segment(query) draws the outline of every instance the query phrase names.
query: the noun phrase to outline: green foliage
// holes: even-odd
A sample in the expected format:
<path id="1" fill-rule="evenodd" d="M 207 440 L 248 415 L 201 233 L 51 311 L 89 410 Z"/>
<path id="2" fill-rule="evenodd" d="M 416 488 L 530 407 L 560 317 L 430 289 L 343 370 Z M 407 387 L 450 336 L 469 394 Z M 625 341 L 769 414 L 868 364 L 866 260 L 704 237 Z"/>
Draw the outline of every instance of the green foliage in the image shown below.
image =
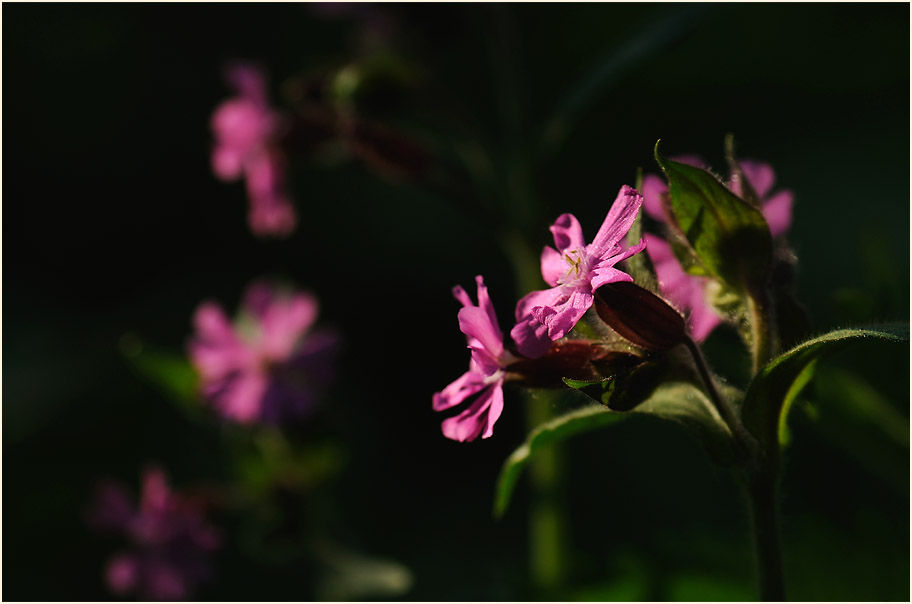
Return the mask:
<path id="1" fill-rule="evenodd" d="M 199 411 L 198 376 L 186 356 L 158 350 L 144 346 L 140 339 L 133 334 L 129 334 L 120 341 L 121 352 L 132 369 L 144 380 L 159 391 L 185 413 L 194 414 Z"/>
<path id="2" fill-rule="evenodd" d="M 837 330 L 807 341 L 795 347 L 767 364 L 753 380 L 746 395 L 742 413 L 745 426 L 758 440 L 765 455 L 777 456 L 780 440 L 785 434 L 785 418 L 792 403 L 803 388 L 813 376 L 814 366 L 817 360 L 849 343 L 867 340 L 896 343 L 909 341 L 909 325 L 892 325 L 866 328 Z"/>
<path id="3" fill-rule="evenodd" d="M 506 511 L 520 474 L 531 457 L 544 448 L 577 434 L 594 430 L 613 424 L 633 415 L 647 415 L 674 422 L 682 426 L 704 446 L 712 459 L 722 464 L 731 462 L 735 457 L 733 436 L 705 394 L 690 382 L 669 382 L 659 386 L 642 402 L 629 412 L 615 411 L 601 405 L 584 407 L 555 418 L 532 431 L 524 443 L 507 458 L 500 473 L 495 494 L 494 515 L 499 518 Z M 605 381 L 587 382 L 564 380 L 568 385 L 585 393 L 591 397 L 601 389 L 607 390 L 611 387 Z"/>
<path id="4" fill-rule="evenodd" d="M 738 292 L 745 293 L 756 291 L 766 284 L 772 257 L 772 240 L 768 226 L 760 211 L 735 195 L 712 174 L 705 170 L 667 159 L 660 155 L 657 142 L 655 150 L 656 160 L 668 178 L 671 208 L 678 225 L 706 269 Z"/>

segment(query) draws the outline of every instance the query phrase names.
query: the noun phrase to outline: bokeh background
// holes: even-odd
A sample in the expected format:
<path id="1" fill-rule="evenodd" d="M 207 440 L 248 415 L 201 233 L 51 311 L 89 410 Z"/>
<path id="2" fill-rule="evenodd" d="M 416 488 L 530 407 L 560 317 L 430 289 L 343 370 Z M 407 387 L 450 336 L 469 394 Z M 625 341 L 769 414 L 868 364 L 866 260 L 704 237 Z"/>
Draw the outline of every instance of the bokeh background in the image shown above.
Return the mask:
<path id="1" fill-rule="evenodd" d="M 503 520 L 491 519 L 494 482 L 502 462 L 525 436 L 519 397 L 510 398 L 493 438 L 464 445 L 443 438 L 429 398 L 465 370 L 467 357 L 449 288 L 483 273 L 505 325 L 516 297 L 515 280 L 499 242 L 503 224 L 406 179 L 394 182 L 359 162 L 296 161 L 292 177 L 301 226 L 287 241 L 259 241 L 248 232 L 244 186 L 217 182 L 209 167 L 211 111 L 229 92 L 220 75 L 226 59 L 255 59 L 271 71 L 273 100 L 281 106 L 286 79 L 301 73 L 338 70 L 385 45 L 409 67 L 408 84 L 361 107 L 374 118 L 408 133 L 441 156 L 469 148 L 488 158 L 489 188 L 467 196 L 490 204 L 507 198 L 521 161 L 539 210 L 519 213 L 545 245 L 548 225 L 561 212 L 574 212 L 593 233 L 621 184 L 633 182 L 638 167 L 653 172 L 652 147 L 660 137 L 667 153 L 698 153 L 722 167 L 724 135 L 734 132 L 740 155 L 769 161 L 797 198 L 790 240 L 800 260 L 798 294 L 818 329 L 909 318 L 909 6 L 904 4 L 781 4 L 379 5 L 381 42 L 371 38 L 377 17 L 321 10 L 311 5 L 78 5 L 7 4 L 3 36 L 3 308 L 3 501 L 4 598 L 14 600 L 107 599 L 102 567 L 116 545 L 85 527 L 84 510 L 97 479 L 107 475 L 135 487 L 140 469 L 152 460 L 163 464 L 178 487 L 231 480 L 217 419 L 195 420 L 134 371 L 122 353 L 126 340 L 181 353 L 191 332 L 190 317 L 199 301 L 211 297 L 233 310 L 246 284 L 263 275 L 280 275 L 318 294 L 324 319 L 346 337 L 338 381 L 325 401 L 318 427 L 344 447 L 343 467 L 327 496 L 327 532 L 361 552 L 403 563 L 415 579 L 404 600 L 520 600 L 535 597 L 528 579 L 525 484 Z M 561 599 L 755 599 L 745 508 L 732 480 L 675 426 L 635 421 L 574 439 L 567 447 L 572 580 Z M 783 536 L 790 597 L 807 600 L 906 600 L 909 596 L 908 348 L 885 353 L 867 348 L 832 359 L 809 397 L 817 412 L 796 413 L 783 478 Z M 204 599 L 286 600 L 316 598 L 311 574 L 296 557 L 262 560 L 231 536 L 216 558 L 217 578 L 197 595 Z M 877 424 L 825 408 L 852 388 L 883 403 L 905 425 L 906 445 L 880 437 Z M 721 330 L 706 343 L 711 365 L 736 378 L 744 372 L 735 334 Z M 239 519 L 220 518 L 229 536 Z"/>

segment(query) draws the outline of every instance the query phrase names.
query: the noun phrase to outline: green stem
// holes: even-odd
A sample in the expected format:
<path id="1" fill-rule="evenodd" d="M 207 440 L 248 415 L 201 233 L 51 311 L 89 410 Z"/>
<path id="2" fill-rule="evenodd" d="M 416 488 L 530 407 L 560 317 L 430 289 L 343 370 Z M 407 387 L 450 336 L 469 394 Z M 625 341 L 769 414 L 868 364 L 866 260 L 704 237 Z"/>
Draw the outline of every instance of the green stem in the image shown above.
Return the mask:
<path id="1" fill-rule="evenodd" d="M 772 336 L 770 328 L 770 317 L 767 296 L 765 292 L 751 293 L 747 300 L 751 329 L 751 351 L 753 370 L 755 376 L 772 358 Z"/>
<path id="2" fill-rule="evenodd" d="M 747 458 L 750 451 L 755 450 L 756 441 L 744 426 L 731 402 L 720 394 L 717 389 L 708 368 L 705 358 L 693 339 L 688 337 L 684 342 L 693 359 L 700 376 L 705 385 L 710 398 L 723 420 L 732 432 L 738 445 Z"/>
<path id="3" fill-rule="evenodd" d="M 751 517 L 760 591 L 760 600 L 765 601 L 782 601 L 786 600 L 782 562 L 778 518 L 778 494 L 776 473 L 771 471 L 760 471 L 751 475 L 748 488 L 750 499 Z"/>
<path id="4" fill-rule="evenodd" d="M 531 458 L 529 468 L 530 487 L 532 494 L 529 519 L 530 569 L 533 583 L 543 596 L 553 597 L 563 584 L 566 572 L 567 552 L 567 523 L 563 508 L 562 470 L 563 458 L 561 447 L 554 445 L 544 448 Z M 530 431 L 553 417 L 551 406 L 551 392 L 527 396 L 527 426 Z"/>

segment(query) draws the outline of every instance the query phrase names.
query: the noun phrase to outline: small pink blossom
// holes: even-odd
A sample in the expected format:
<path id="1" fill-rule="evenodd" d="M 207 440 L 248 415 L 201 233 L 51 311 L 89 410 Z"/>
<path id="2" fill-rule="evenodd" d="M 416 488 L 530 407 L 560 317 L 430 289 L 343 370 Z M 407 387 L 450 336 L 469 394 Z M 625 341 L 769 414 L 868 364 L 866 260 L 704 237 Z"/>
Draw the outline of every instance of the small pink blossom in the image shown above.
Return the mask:
<path id="1" fill-rule="evenodd" d="M 139 506 L 135 505 L 127 491 L 117 484 L 106 483 L 99 486 L 90 512 L 89 521 L 96 529 L 124 534 L 130 542 L 130 548 L 115 555 L 108 563 L 105 573 L 107 585 L 115 594 L 122 595 L 133 592 L 146 600 L 187 600 L 200 584 L 211 576 L 209 556 L 220 544 L 220 536 L 205 520 L 205 510 L 201 501 L 173 492 L 168 485 L 164 474 L 159 468 L 149 468 L 143 475 Z"/>
<path id="2" fill-rule="evenodd" d="M 594 291 L 605 284 L 620 281 L 632 281 L 631 276 L 613 267 L 618 263 L 643 250 L 646 244 L 641 240 L 638 244 L 628 248 L 623 247 L 622 240 L 634 222 L 643 200 L 642 196 L 634 189 L 625 185 L 621 189 L 606 218 L 592 242 L 586 245 L 581 226 L 572 214 L 562 214 L 550 228 L 554 236 L 555 248 L 545 247 L 541 256 L 541 267 L 544 280 L 553 288 L 529 293 L 518 302 L 515 314 L 517 323 L 510 333 L 520 353 L 530 358 L 537 358 L 547 353 L 552 341 L 565 337 L 592 305 Z"/>
<path id="3" fill-rule="evenodd" d="M 503 386 L 506 366 L 518 359 L 504 349 L 503 334 L 499 327 L 495 312 L 482 276 L 476 276 L 478 304 L 476 306 L 462 287 L 456 286 L 453 291 L 454 296 L 463 306 L 458 313 L 459 329 L 466 335 L 471 355 L 469 370 L 441 391 L 433 395 L 433 410 L 441 411 L 454 407 L 473 395 L 478 394 L 477 398 L 461 413 L 442 422 L 442 433 L 448 438 L 462 442 L 475 440 L 480 434 L 483 439 L 493 435 L 493 427 L 503 411 Z"/>
<path id="4" fill-rule="evenodd" d="M 260 282 L 252 285 L 246 292 L 239 320 L 232 326 L 220 305 L 207 301 L 197 308 L 194 318 L 196 333 L 189 345 L 189 352 L 193 363 L 200 375 L 203 393 L 223 416 L 236 422 L 275 421 L 306 415 L 315 405 L 316 391 L 328 381 L 338 342 L 336 335 L 327 331 L 310 331 L 318 315 L 318 302 L 312 294 L 300 292 L 283 295 L 267 284 Z"/>
<path id="5" fill-rule="evenodd" d="M 283 129 L 283 119 L 268 105 L 266 79 L 262 70 L 250 65 L 237 64 L 227 68 L 227 79 L 238 95 L 225 101 L 217 107 L 211 119 L 211 126 L 215 139 L 212 155 L 212 168 L 217 177 L 225 181 L 233 181 L 244 176 L 249 199 L 249 224 L 254 233 L 260 236 L 288 236 L 296 227 L 296 217 L 285 174 L 285 156 L 277 144 Z"/>

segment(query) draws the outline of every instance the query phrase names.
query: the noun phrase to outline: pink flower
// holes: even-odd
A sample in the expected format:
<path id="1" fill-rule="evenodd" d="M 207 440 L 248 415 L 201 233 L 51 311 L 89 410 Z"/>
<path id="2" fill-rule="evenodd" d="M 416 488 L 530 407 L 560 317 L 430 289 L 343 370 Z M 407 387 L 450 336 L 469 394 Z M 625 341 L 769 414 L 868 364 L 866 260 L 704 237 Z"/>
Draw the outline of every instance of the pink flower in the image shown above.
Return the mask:
<path id="1" fill-rule="evenodd" d="M 510 332 L 521 354 L 535 359 L 546 353 L 553 341 L 565 337 L 594 302 L 593 292 L 603 284 L 621 281 L 632 281 L 631 276 L 613 267 L 618 263 L 643 250 L 646 245 L 644 241 L 625 249 L 620 243 L 634 222 L 643 200 L 642 196 L 634 189 L 625 185 L 621 189 L 606 218 L 591 244 L 586 245 L 581 228 L 576 218 L 570 214 L 562 214 L 550 228 L 554 236 L 556 249 L 546 246 L 541 254 L 541 267 L 544 280 L 553 287 L 547 290 L 531 292 L 518 302 L 515 314 L 517 323 Z"/>
<path id="2" fill-rule="evenodd" d="M 237 96 L 221 103 L 216 109 L 211 119 L 211 128 L 215 137 L 215 143 L 212 154 L 212 168 L 217 177 L 225 181 L 233 181 L 243 176 L 246 180 L 249 203 L 249 224 L 254 233 L 260 236 L 288 236 L 296 227 L 296 218 L 285 175 L 285 157 L 277 143 L 283 128 L 283 119 L 268 106 L 265 74 L 258 68 L 244 64 L 236 64 L 227 69 L 227 78 L 236 91 Z"/>
<path id="3" fill-rule="evenodd" d="M 336 335 L 326 331 L 310 332 L 318 313 L 318 303 L 313 295 L 299 292 L 281 295 L 266 283 L 255 283 L 246 291 L 241 315 L 235 325 L 231 324 L 220 305 L 210 302 L 203 303 L 197 308 L 194 318 L 196 333 L 189 345 L 189 352 L 193 363 L 200 375 L 203 393 L 224 417 L 242 423 L 249 423 L 261 420 L 276 421 L 307 414 L 314 407 L 316 391 L 328 381 L 338 342 Z"/>
<path id="4" fill-rule="evenodd" d="M 658 236 L 645 234 L 646 250 L 654 266 L 660 291 L 671 303 L 688 316 L 688 329 L 696 341 L 703 341 L 722 320 L 706 299 L 705 289 L 711 281 L 707 278 L 686 273 L 674 254 L 670 245 Z"/>
<path id="5" fill-rule="evenodd" d="M 220 536 L 205 520 L 205 511 L 201 501 L 172 492 L 162 471 L 157 468 L 150 468 L 143 474 L 142 489 L 138 508 L 134 505 L 131 497 L 121 486 L 111 483 L 100 485 L 90 511 L 89 522 L 98 529 L 123 534 L 130 541 L 131 549 L 115 554 L 106 567 L 106 582 L 111 590 L 120 596 L 134 591 L 144 600 L 187 600 L 198 585 L 210 577 L 209 554 L 220 546 Z"/>
<path id="6" fill-rule="evenodd" d="M 790 227 L 792 218 L 793 194 L 790 190 L 782 190 L 771 195 L 772 188 L 775 182 L 775 174 L 771 164 L 750 160 L 739 160 L 739 164 L 744 175 L 759 199 L 763 215 L 767 222 L 773 237 L 784 235 Z M 730 184 L 731 189 L 737 196 L 742 196 L 742 185 L 733 174 Z"/>
<path id="7" fill-rule="evenodd" d="M 487 438 L 493 434 L 493 427 L 503 411 L 503 385 L 506 366 L 517 359 L 503 348 L 503 335 L 498 324 L 495 312 L 482 277 L 476 275 L 478 306 L 474 305 L 471 299 L 462 287 L 456 286 L 453 290 L 454 297 L 464 305 L 458 312 L 459 329 L 466 335 L 471 355 L 469 370 L 441 391 L 433 395 L 433 410 L 443 411 L 459 404 L 472 395 L 479 395 L 462 413 L 442 421 L 442 432 L 448 438 L 462 442 L 471 441 L 478 437 Z"/>

